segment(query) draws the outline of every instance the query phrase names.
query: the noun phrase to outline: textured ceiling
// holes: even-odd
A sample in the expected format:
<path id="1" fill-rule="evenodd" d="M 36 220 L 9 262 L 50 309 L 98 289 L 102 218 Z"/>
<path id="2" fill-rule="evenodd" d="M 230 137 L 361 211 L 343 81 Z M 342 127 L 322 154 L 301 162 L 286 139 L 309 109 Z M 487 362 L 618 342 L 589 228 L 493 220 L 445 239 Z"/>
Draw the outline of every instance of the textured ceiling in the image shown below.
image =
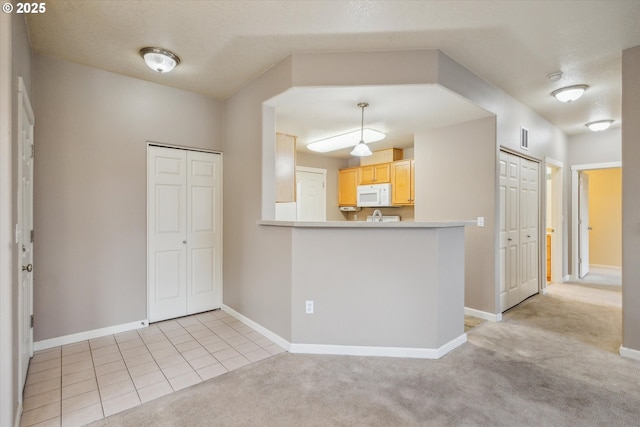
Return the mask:
<path id="1" fill-rule="evenodd" d="M 618 127 L 621 114 L 621 50 L 640 44 L 640 1 L 125 1 L 86 0 L 62 1 L 48 0 L 46 14 L 26 16 L 34 52 L 60 58 L 93 67 L 225 99 L 249 81 L 293 52 L 307 52 L 438 48 L 484 79 L 527 105 L 569 134 L 585 132 L 584 122 L 612 117 Z M 160 75 L 146 68 L 138 53 L 139 48 L 150 45 L 166 48 L 181 56 L 182 62 L 172 74 Z M 549 95 L 552 90 L 572 84 L 589 84 L 590 88 L 583 98 L 571 104 L 560 104 Z M 564 78 L 552 84 L 545 76 L 555 71 L 564 71 Z"/>

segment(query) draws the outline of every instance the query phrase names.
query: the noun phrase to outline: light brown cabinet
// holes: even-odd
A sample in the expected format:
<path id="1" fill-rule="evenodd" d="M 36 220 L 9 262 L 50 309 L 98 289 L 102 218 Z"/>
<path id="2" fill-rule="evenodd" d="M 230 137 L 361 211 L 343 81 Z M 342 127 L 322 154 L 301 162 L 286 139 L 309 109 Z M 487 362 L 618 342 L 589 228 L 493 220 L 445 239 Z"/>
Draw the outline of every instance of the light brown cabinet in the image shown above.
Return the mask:
<path id="1" fill-rule="evenodd" d="M 338 185 L 338 206 L 356 206 L 357 200 L 357 196 L 356 192 L 358 183 L 359 168 L 351 168 L 339 170 Z"/>
<path id="2" fill-rule="evenodd" d="M 296 157 L 296 137 L 294 136 L 281 133 L 277 133 L 276 136 L 275 162 L 276 202 L 293 202 L 296 200 L 295 193 L 296 188 L 295 179 Z"/>
<path id="3" fill-rule="evenodd" d="M 378 164 L 367 166 L 361 166 L 359 169 L 359 176 L 358 185 L 378 184 L 390 182 L 390 163 L 384 163 L 382 164 Z"/>
<path id="4" fill-rule="evenodd" d="M 400 205 L 411 206 L 415 204 L 415 171 L 414 160 L 404 160 L 391 163 L 392 205 Z"/>

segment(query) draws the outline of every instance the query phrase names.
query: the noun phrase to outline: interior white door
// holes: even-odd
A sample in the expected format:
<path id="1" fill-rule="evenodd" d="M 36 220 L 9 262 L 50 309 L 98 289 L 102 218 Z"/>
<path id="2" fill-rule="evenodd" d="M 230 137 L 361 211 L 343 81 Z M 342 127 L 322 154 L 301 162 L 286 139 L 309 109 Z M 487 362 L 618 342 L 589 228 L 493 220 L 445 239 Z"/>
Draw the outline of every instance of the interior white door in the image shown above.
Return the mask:
<path id="1" fill-rule="evenodd" d="M 521 271 L 522 271 L 519 301 L 521 301 L 539 292 L 539 285 L 538 281 L 539 271 L 539 240 L 538 235 L 539 225 L 539 163 L 525 159 L 521 159 L 520 210 L 521 222 L 520 233 L 520 243 L 522 251 L 522 256 L 521 260 L 522 266 Z"/>
<path id="2" fill-rule="evenodd" d="M 19 370 L 18 395 L 22 397 L 22 392 L 26 378 L 30 358 L 33 354 L 33 326 L 32 322 L 33 306 L 33 191 L 34 147 L 34 131 L 35 119 L 27 93 L 21 78 L 19 84 L 18 147 L 20 182 L 18 192 L 18 224 L 16 238 L 20 255 L 18 263 L 19 290 L 18 294 L 19 308 L 19 319 L 18 323 L 19 337 L 19 357 L 18 364 Z"/>
<path id="3" fill-rule="evenodd" d="M 326 221 L 326 170 L 321 169 L 313 170 L 310 168 L 298 168 L 296 171 L 296 179 L 297 221 Z"/>
<path id="4" fill-rule="evenodd" d="M 154 146 L 150 146 L 148 153 L 148 289 L 148 316 L 150 321 L 157 321 L 186 315 L 187 309 L 187 300 L 186 295 L 187 281 L 186 198 L 187 177 L 186 168 L 186 151 Z"/>
<path id="5" fill-rule="evenodd" d="M 187 314 L 191 314 L 221 307 L 222 260 L 221 256 L 222 244 L 222 231 L 220 226 L 222 213 L 221 206 L 221 155 L 201 152 L 187 151 L 187 230 L 186 241 L 188 266 L 187 271 Z"/>
<path id="6" fill-rule="evenodd" d="M 589 272 L 589 232 L 590 228 L 589 223 L 588 195 L 589 191 L 589 176 L 584 172 L 579 173 L 578 215 L 579 233 L 578 232 L 579 248 L 579 278 L 585 277 Z"/>

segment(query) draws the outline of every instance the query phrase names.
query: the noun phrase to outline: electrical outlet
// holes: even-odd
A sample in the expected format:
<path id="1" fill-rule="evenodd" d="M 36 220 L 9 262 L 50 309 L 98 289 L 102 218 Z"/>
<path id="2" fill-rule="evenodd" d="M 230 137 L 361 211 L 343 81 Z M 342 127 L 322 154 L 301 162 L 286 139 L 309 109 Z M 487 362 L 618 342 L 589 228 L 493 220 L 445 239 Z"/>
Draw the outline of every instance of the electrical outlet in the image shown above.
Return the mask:
<path id="1" fill-rule="evenodd" d="M 314 302 L 311 300 L 307 300 L 305 304 L 306 315 L 307 314 L 313 314 L 314 312 Z"/>
<path id="2" fill-rule="evenodd" d="M 484 227 L 485 225 L 485 218 L 483 217 L 477 217 L 477 226 L 480 227 Z"/>

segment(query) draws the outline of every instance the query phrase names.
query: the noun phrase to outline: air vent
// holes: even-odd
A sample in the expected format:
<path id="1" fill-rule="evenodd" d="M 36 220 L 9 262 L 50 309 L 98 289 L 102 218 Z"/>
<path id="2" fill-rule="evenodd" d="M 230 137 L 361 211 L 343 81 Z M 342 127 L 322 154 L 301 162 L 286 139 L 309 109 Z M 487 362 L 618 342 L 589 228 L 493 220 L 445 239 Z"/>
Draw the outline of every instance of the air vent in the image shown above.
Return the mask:
<path id="1" fill-rule="evenodd" d="M 528 150 L 529 146 L 528 137 L 528 129 L 521 127 L 520 138 L 520 147 L 523 149 Z"/>

